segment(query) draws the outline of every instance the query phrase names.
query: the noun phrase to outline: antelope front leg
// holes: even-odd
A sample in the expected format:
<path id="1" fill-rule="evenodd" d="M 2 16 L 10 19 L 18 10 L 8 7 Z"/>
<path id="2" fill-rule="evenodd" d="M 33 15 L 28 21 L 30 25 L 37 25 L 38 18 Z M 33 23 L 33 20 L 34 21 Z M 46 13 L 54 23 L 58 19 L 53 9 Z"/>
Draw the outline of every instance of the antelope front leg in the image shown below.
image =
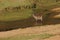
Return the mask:
<path id="1" fill-rule="evenodd" d="M 41 24 L 42 26 L 43 21 L 42 16 L 40 18 Z"/>
<path id="2" fill-rule="evenodd" d="M 38 23 L 37 20 L 38 22 L 37 18 L 36 21 L 35 25 L 39 24 Z"/>

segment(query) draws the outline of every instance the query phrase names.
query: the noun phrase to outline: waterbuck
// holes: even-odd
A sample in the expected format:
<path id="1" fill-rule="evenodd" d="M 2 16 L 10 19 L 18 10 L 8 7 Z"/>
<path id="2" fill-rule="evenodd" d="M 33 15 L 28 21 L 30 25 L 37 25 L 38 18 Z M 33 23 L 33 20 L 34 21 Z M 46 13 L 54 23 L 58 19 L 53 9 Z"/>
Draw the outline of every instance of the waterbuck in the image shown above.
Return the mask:
<path id="1" fill-rule="evenodd" d="M 37 22 L 40 21 L 42 25 L 42 14 L 44 13 L 35 13 L 32 15 L 33 17 L 36 21 L 36 26 L 37 24 Z"/>

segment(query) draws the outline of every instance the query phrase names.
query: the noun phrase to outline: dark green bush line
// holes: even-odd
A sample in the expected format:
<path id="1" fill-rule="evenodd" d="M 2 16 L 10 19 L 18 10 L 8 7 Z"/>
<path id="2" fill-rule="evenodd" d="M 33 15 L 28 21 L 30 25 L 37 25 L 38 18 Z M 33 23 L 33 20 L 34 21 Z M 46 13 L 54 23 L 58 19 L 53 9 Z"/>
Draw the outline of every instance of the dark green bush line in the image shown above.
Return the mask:
<path id="1" fill-rule="evenodd" d="M 22 6 L 10 7 L 10 6 L 5 8 L 1 10 L 0 11 L 1 12 L 5 12 L 8 11 L 6 12 L 10 11 L 14 11 L 14 10 L 18 11 L 22 9 L 31 9 L 36 8 L 36 4 L 32 4 L 34 5 L 29 6 L 31 5 Z"/>

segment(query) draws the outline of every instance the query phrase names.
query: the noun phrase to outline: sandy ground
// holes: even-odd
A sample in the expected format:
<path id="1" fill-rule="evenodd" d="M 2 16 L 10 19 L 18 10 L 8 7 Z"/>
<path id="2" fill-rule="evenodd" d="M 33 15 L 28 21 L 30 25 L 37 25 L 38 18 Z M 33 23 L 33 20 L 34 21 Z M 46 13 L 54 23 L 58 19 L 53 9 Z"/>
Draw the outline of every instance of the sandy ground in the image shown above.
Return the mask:
<path id="1" fill-rule="evenodd" d="M 51 25 L 39 26 L 27 28 L 23 29 L 19 29 L 8 31 L 4 32 L 0 32 L 0 38 L 4 38 L 14 36 L 20 34 L 18 35 L 22 35 L 26 34 L 24 35 L 29 34 L 41 34 L 46 33 L 55 35 L 56 34 L 58 36 L 54 36 L 50 38 L 44 40 L 53 40 L 51 39 L 56 40 L 58 39 L 59 40 L 60 38 L 59 33 L 60 35 L 60 24 L 56 24 L 58 25 Z M 56 38 L 57 39 L 55 39 L 55 38 Z M 40 39 L 39 38 L 39 40 L 40 40 Z"/>

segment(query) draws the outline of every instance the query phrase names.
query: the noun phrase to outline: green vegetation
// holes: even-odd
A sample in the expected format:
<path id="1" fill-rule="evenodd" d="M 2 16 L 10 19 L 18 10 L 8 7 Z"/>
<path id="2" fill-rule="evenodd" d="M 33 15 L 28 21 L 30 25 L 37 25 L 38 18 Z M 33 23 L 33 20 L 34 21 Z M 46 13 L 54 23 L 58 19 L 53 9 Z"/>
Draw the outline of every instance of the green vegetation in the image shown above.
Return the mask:
<path id="1" fill-rule="evenodd" d="M 8 12 L 2 12 L 4 11 L 1 12 L 0 10 L 0 21 L 7 21 L 20 20 L 25 19 L 30 17 L 32 13 L 32 9 L 21 9 L 18 11 Z M 0 8 L 4 10 L 5 11 L 4 8 L 8 7 L 9 6 L 13 7 L 20 6 L 31 5 L 33 3 L 28 1 L 29 0 L 24 1 L 26 0 L 18 0 L 14 1 L 10 0 L 3 0 L 5 1 L 2 0 L 0 3 Z"/>
<path id="2" fill-rule="evenodd" d="M 25 10 L 21 11 L 23 10 L 21 10 L 17 12 L 18 11 L 14 12 L 9 12 L 1 13 L 0 16 L 0 21 L 9 21 L 20 20 L 25 19 L 30 17 L 32 13 L 32 10 L 30 9 L 31 10 L 27 9 Z"/>
<path id="3" fill-rule="evenodd" d="M 13 11 L 15 12 L 6 12 L 0 13 L 0 21 L 8 21 L 17 20 L 26 19 L 30 17 L 31 17 L 32 13 L 33 13 L 32 9 L 23 9 L 18 12 L 16 11 L 17 12 Z M 12 0 L 1 0 L 0 3 L 0 9 L 3 9 L 10 6 L 10 7 L 23 6 L 30 5 L 31 6 L 33 4 L 34 0 L 14 0 L 16 1 Z M 48 9 L 54 6 L 58 5 L 59 7 L 60 3 L 55 1 L 56 0 L 40 0 L 42 1 L 38 0 L 37 2 L 38 6 L 37 4 L 37 9 L 39 9 L 40 10 L 41 8 L 42 11 L 46 9 Z M 40 6 L 40 4 L 41 4 L 41 5 Z M 37 10 L 37 11 L 38 11 L 39 10 Z M 22 15 L 23 15 L 23 16 L 22 17 Z"/>
<path id="4" fill-rule="evenodd" d="M 1 0 L 0 3 L 0 8 L 4 8 L 10 6 L 14 7 L 15 6 L 20 6 L 27 5 L 31 5 L 32 3 L 32 1 L 28 0 Z"/>

